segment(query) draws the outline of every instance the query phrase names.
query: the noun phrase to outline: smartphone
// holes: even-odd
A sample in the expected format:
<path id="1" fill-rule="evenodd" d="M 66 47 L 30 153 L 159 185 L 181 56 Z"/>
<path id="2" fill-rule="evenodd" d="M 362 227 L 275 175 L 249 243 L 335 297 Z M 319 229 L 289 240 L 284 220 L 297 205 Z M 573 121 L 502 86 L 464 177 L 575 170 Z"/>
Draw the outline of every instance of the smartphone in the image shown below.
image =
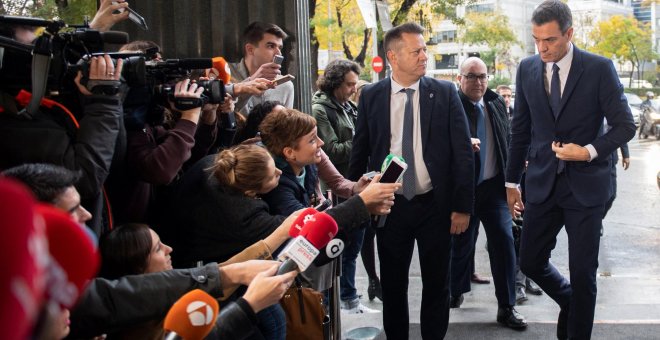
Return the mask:
<path id="1" fill-rule="evenodd" d="M 315 207 L 313 208 L 319 212 L 323 211 L 331 207 L 332 203 L 333 202 L 329 199 L 327 199 Z"/>
<path id="2" fill-rule="evenodd" d="M 275 83 L 275 84 L 279 85 L 292 80 L 296 78 L 292 75 L 288 74 L 286 75 L 280 76 L 273 80 Z"/>
<path id="3" fill-rule="evenodd" d="M 273 59 L 273 63 L 275 63 L 281 65 L 284 59 L 284 56 L 280 55 L 275 55 Z"/>
<path id="4" fill-rule="evenodd" d="M 132 8 L 128 7 L 127 8 L 123 8 L 118 10 L 119 13 L 121 13 L 125 10 L 129 10 L 129 19 L 139 26 L 144 30 L 148 30 L 148 27 L 144 18 L 134 10 Z M 116 2 L 111 3 L 116 5 Z"/>
<path id="5" fill-rule="evenodd" d="M 407 168 L 407 164 L 400 159 L 394 156 L 389 164 L 383 173 L 380 179 L 380 183 L 393 183 L 397 182 L 399 178 L 400 178 Z"/>

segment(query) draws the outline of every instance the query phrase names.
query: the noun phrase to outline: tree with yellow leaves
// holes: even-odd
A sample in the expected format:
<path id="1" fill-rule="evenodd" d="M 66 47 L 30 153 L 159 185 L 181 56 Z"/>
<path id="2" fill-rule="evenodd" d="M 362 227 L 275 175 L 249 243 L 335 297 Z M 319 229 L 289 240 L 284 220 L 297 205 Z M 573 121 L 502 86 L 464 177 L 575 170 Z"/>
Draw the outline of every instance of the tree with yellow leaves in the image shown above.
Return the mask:
<path id="1" fill-rule="evenodd" d="M 491 71 L 495 73 L 503 67 L 498 67 L 498 60 L 502 61 L 502 65 L 509 63 L 510 56 L 509 49 L 514 45 L 519 43 L 508 21 L 508 17 L 498 12 L 485 13 L 473 12 L 465 16 L 465 23 L 459 27 L 459 40 L 468 45 L 485 45 L 490 49 L 489 53 L 482 54 L 482 58 L 488 64 L 490 64 Z"/>
<path id="2" fill-rule="evenodd" d="M 642 65 L 647 61 L 658 58 L 657 54 L 653 51 L 652 42 L 652 31 L 649 24 L 639 22 L 632 16 L 623 16 L 617 15 L 612 17 L 608 20 L 599 22 L 590 35 L 594 45 L 587 48 L 590 52 L 632 63 L 632 74 L 637 70 L 638 79 L 643 79 Z M 633 84 L 631 75 L 629 87 Z"/>

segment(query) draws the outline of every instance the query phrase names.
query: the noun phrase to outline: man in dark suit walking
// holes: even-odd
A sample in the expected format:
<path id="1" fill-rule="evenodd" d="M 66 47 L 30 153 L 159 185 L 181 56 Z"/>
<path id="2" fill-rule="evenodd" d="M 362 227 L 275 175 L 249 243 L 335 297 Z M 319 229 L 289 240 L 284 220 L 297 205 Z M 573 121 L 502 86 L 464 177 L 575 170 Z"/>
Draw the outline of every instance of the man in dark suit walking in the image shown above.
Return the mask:
<path id="1" fill-rule="evenodd" d="M 380 170 L 383 161 L 390 152 L 403 157 L 409 166 L 403 177 L 403 186 L 383 227 L 377 230 L 378 251 L 380 260 L 383 303 L 383 325 L 388 339 L 407 339 L 409 322 L 407 293 L 409 269 L 415 242 L 417 242 L 423 284 L 421 314 L 421 332 L 424 339 L 442 339 L 446 334 L 449 316 L 449 298 L 448 279 L 450 255 L 450 235 L 465 232 L 473 205 L 474 163 L 467 121 L 455 87 L 452 83 L 424 77 L 428 58 L 422 27 L 413 23 L 406 23 L 389 30 L 384 37 L 384 48 L 392 68 L 392 77 L 366 87 L 363 91 L 358 106 L 358 117 L 349 168 L 349 178 L 357 179 L 367 170 Z"/>
<path id="2" fill-rule="evenodd" d="M 474 214 L 465 233 L 454 236 L 451 264 L 451 294 L 453 307 L 459 307 L 465 293 L 471 290 L 470 283 L 471 267 L 475 246 L 477 231 L 481 222 L 484 227 L 488 241 L 488 251 L 498 304 L 497 322 L 511 328 L 518 329 L 527 327 L 527 322 L 516 310 L 515 280 L 516 258 L 511 225 L 512 219 L 508 212 L 506 192 L 504 186 L 504 168 L 507 159 L 509 131 L 509 121 L 504 99 L 488 88 L 488 77 L 486 64 L 478 57 L 469 57 L 461 64 L 459 77 L 460 87 L 459 95 L 469 123 L 473 148 L 475 155 L 475 175 L 476 181 Z"/>
<path id="3" fill-rule="evenodd" d="M 592 331 L 597 290 L 596 271 L 598 266 L 599 236 L 605 202 L 611 197 L 611 154 L 634 136 L 635 126 L 614 67 L 610 60 L 578 49 L 570 42 L 573 34 L 571 11 L 568 6 L 559 0 L 546 0 L 537 7 L 532 15 L 532 32 L 539 54 L 524 59 L 518 67 L 516 86 L 516 104 L 514 113 L 506 181 L 509 210 L 514 215 L 517 208 L 525 209 L 524 225 L 520 253 L 522 271 L 539 285 L 560 307 L 557 330 L 558 338 L 589 339 Z M 556 243 L 556 237 L 564 224 L 568 235 L 570 282 L 549 262 L 550 254 Z M 526 203 L 524 207 L 518 187 L 527 158 L 529 162 L 526 175 Z M 601 127 L 605 116 L 611 129 L 603 135 Z"/>

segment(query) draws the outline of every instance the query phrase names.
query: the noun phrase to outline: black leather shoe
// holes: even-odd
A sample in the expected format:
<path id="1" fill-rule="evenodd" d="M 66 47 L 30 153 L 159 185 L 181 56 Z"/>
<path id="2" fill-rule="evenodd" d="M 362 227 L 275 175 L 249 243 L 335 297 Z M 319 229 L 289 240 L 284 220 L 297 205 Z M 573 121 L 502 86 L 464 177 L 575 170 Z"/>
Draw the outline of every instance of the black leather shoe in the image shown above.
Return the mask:
<path id="1" fill-rule="evenodd" d="M 458 295 L 460 296 L 450 298 L 450 308 L 460 308 L 460 307 L 464 300 L 464 298 L 463 294 Z"/>
<path id="2" fill-rule="evenodd" d="M 526 281 L 526 289 L 528 293 L 535 295 L 542 295 L 543 293 L 542 289 L 535 283 L 532 280 L 528 279 Z"/>
<path id="3" fill-rule="evenodd" d="M 561 308 L 558 318 L 557 327 L 557 338 L 560 340 L 564 340 L 568 339 L 568 321 L 569 307 L 567 304 L 565 307 Z"/>
<path id="4" fill-rule="evenodd" d="M 499 307 L 497 315 L 497 322 L 503 325 L 512 329 L 523 329 L 527 327 L 527 323 L 524 317 L 516 311 L 514 307 Z"/>
<path id="5" fill-rule="evenodd" d="M 382 288 L 380 282 L 378 278 L 370 278 L 369 280 L 368 293 L 368 297 L 370 301 L 373 301 L 376 297 L 382 301 Z"/>

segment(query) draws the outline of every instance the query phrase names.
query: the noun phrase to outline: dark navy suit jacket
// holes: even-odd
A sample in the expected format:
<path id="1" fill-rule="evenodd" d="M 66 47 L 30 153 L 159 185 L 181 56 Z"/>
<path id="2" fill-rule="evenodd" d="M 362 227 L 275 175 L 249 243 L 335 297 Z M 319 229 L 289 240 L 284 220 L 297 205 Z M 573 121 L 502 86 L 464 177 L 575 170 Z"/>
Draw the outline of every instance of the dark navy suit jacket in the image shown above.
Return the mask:
<path id="1" fill-rule="evenodd" d="M 519 65 L 516 83 L 516 104 L 511 128 L 512 132 L 506 181 L 512 183 L 519 183 L 524 169 L 525 159 L 529 160 L 526 178 L 526 198 L 529 202 L 538 204 L 546 201 L 554 186 L 558 161 L 551 147 L 552 141 L 582 145 L 592 144 L 599 155 L 590 162 L 584 161 L 566 162 L 564 170 L 571 190 L 577 201 L 586 206 L 594 206 L 605 203 L 611 195 L 610 175 L 613 152 L 632 138 L 635 133 L 635 125 L 620 82 L 613 65 L 609 59 L 574 48 L 572 64 L 562 96 L 558 119 L 554 117 L 544 85 L 544 64 L 538 55 L 526 58 Z M 604 136 L 600 130 L 605 116 L 611 128 Z"/>
<path id="2" fill-rule="evenodd" d="M 419 96 L 423 157 L 433 186 L 434 196 L 444 213 L 454 212 L 472 213 L 474 193 L 474 162 L 467 120 L 455 86 L 451 83 L 430 78 L 422 77 L 420 81 Z M 356 180 L 365 172 L 375 170 L 380 171 L 382 162 L 389 153 L 391 136 L 390 123 L 390 109 L 391 79 L 387 78 L 363 89 L 359 102 L 358 115 L 349 169 L 348 178 Z"/>

